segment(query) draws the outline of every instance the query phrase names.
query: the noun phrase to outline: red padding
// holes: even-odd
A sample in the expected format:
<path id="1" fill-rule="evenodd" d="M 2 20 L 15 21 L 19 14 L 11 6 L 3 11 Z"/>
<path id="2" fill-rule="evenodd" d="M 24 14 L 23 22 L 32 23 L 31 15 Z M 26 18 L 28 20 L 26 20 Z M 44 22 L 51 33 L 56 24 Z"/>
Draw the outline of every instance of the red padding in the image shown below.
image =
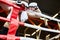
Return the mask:
<path id="1" fill-rule="evenodd" d="M 17 21 L 13 19 L 12 19 L 10 24 L 8 34 L 13 35 L 15 35 L 18 28 L 18 21 Z"/>
<path id="2" fill-rule="evenodd" d="M 19 11 L 25 9 L 22 7 L 20 7 L 12 3 L 7 0 L 0 0 L 0 2 L 8 5 L 13 7 L 13 9 L 11 17 L 11 21 L 9 26 L 8 35 L 6 40 L 15 40 L 15 39 L 12 38 L 15 38 L 16 31 L 17 31 L 19 23 L 18 25 L 18 23 L 20 22 L 16 21 Z M 5 38 L 6 38 L 6 36 L 2 37 Z M 15 36 L 12 36 L 13 34 Z M 17 38 L 16 40 L 19 40 Z M 25 24 L 20 24 L 23 25 Z M 10 34 L 11 36 L 9 36 Z M 9 38 L 11 37 L 11 39 Z M 4 18 L 4 20 L 5 20 L 5 19 Z M 15 19 L 15 20 L 14 21 L 14 19 Z M 6 21 L 7 21 L 7 20 L 6 19 Z"/>
<path id="3" fill-rule="evenodd" d="M 17 19 L 18 13 L 19 13 L 19 9 L 15 8 L 14 7 L 12 13 L 11 18 Z"/>
<path id="4" fill-rule="evenodd" d="M 11 20 L 8 32 L 8 34 L 13 35 L 15 35 L 18 28 L 18 21 L 16 21 L 19 11 L 18 9 L 14 8 L 13 9 L 11 17 Z M 14 19 L 15 19 L 15 20 L 14 21 Z"/>

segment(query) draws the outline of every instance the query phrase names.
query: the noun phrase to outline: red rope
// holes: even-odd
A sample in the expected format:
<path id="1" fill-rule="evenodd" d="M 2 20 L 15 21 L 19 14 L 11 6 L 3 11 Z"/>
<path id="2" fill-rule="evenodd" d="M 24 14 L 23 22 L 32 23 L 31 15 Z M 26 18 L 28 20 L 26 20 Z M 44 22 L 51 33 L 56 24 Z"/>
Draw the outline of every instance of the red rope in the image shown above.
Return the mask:
<path id="1" fill-rule="evenodd" d="M 20 9 L 20 7 L 16 5 L 11 2 L 10 2 L 7 0 L 0 0 L 0 2 L 10 6 L 12 6 L 16 8 Z"/>
<path id="2" fill-rule="evenodd" d="M 15 40 L 20 40 L 20 37 L 12 36 L 10 35 L 9 34 L 9 38 L 8 36 L 8 35 L 0 35 L 0 38 L 4 40 L 7 40 L 8 37 L 9 39 L 10 37 L 11 36 L 12 40 L 13 39 L 15 38 Z M 12 37 L 13 37 L 15 37 L 13 38 Z"/>
<path id="3" fill-rule="evenodd" d="M 5 21 L 10 22 L 10 20 L 6 18 L 2 17 L 0 17 L 0 21 L 1 20 Z"/>
<path id="4" fill-rule="evenodd" d="M 11 20 L 3 17 L 0 17 L 0 20 L 3 20 L 7 22 L 11 22 L 9 21 Z M 16 20 L 19 24 L 19 25 L 24 26 L 24 23 L 22 22 L 20 22 L 15 19 L 12 20 Z"/>

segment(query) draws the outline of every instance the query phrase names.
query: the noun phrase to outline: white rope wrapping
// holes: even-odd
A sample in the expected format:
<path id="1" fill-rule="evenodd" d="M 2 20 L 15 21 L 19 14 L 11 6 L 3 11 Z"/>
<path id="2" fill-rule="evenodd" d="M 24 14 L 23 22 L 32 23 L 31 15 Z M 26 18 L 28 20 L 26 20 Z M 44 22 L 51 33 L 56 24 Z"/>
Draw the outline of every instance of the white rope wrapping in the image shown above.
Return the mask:
<path id="1" fill-rule="evenodd" d="M 49 39 L 50 40 L 52 40 L 56 38 L 56 39 L 60 37 L 60 34 L 57 35 Z"/>
<path id="2" fill-rule="evenodd" d="M 60 33 L 60 31 L 58 30 L 56 30 L 45 28 L 34 25 L 29 24 L 25 23 L 24 26 L 31 28 L 38 29 L 38 30 L 42 30 L 51 32 Z"/>
<path id="3" fill-rule="evenodd" d="M 20 37 L 20 40 L 37 40 L 37 39 L 25 37 Z M 38 39 L 41 40 L 43 39 Z"/>

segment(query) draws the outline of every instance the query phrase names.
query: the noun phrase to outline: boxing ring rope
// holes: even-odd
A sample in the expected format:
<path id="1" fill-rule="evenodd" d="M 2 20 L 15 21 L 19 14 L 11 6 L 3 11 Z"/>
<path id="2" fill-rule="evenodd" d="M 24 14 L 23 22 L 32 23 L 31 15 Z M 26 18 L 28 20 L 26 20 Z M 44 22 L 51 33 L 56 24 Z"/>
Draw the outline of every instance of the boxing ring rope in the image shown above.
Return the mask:
<path id="1" fill-rule="evenodd" d="M 3 20 L 7 22 L 10 22 L 8 33 L 7 35 L 0 35 L 0 39 L 1 38 L 5 40 L 20 40 L 20 37 L 16 37 L 15 35 L 18 28 L 18 25 L 25 26 L 27 27 L 36 29 L 41 30 L 53 32 L 58 33 L 60 33 L 60 31 L 58 30 L 56 30 L 45 28 L 34 25 L 29 24 L 21 22 L 20 22 L 16 20 L 19 12 L 21 11 L 19 10 L 24 10 L 24 6 L 20 7 L 6 0 L 0 0 L 0 2 L 13 7 L 12 15 L 11 16 L 10 20 L 6 18 L 0 17 L 0 20 Z"/>
<path id="2" fill-rule="evenodd" d="M 25 26 L 31 28 L 42 30 L 47 31 L 58 33 L 60 33 L 60 31 L 58 30 L 51 29 L 45 28 L 39 26 L 28 24 L 29 23 L 18 22 L 20 25 Z M 1 19 L 4 20 L 10 22 L 10 20 L 8 19 L 6 20 L 6 18 L 0 17 L 0 21 Z M 13 20 L 15 20 L 14 18 Z M 17 20 L 16 19 L 16 21 L 17 21 Z"/>
<path id="3" fill-rule="evenodd" d="M 19 22 L 20 25 L 23 25 L 27 27 L 37 29 L 47 31 L 58 33 L 60 33 L 60 31 L 51 29 L 41 27 L 34 25 L 29 24 L 25 23 Z M 10 20 L 6 18 L 0 17 L 0 20 L 4 20 L 10 22 Z M 8 36 L 4 35 L 6 36 L 3 35 L 0 35 L 0 38 L 4 38 L 4 39 Z M 19 39 L 21 37 L 15 37 Z M 13 20 L 15 20 L 14 18 Z M 17 20 L 16 19 L 16 21 L 17 21 Z"/>
<path id="4" fill-rule="evenodd" d="M 20 40 L 18 39 L 22 40 L 37 40 L 37 39 L 26 37 L 14 37 L 17 38 L 16 40 Z M 4 39 L 3 40 L 7 38 L 7 36 L 5 35 L 0 35 L 1 37 L 0 38 L 2 38 Z M 40 40 L 42 40 L 41 38 Z M 4 37 L 5 38 L 3 38 L 3 37 Z"/>
<path id="5" fill-rule="evenodd" d="M 60 34 L 57 35 L 49 39 L 50 40 L 52 40 L 56 39 L 60 37 Z"/>

